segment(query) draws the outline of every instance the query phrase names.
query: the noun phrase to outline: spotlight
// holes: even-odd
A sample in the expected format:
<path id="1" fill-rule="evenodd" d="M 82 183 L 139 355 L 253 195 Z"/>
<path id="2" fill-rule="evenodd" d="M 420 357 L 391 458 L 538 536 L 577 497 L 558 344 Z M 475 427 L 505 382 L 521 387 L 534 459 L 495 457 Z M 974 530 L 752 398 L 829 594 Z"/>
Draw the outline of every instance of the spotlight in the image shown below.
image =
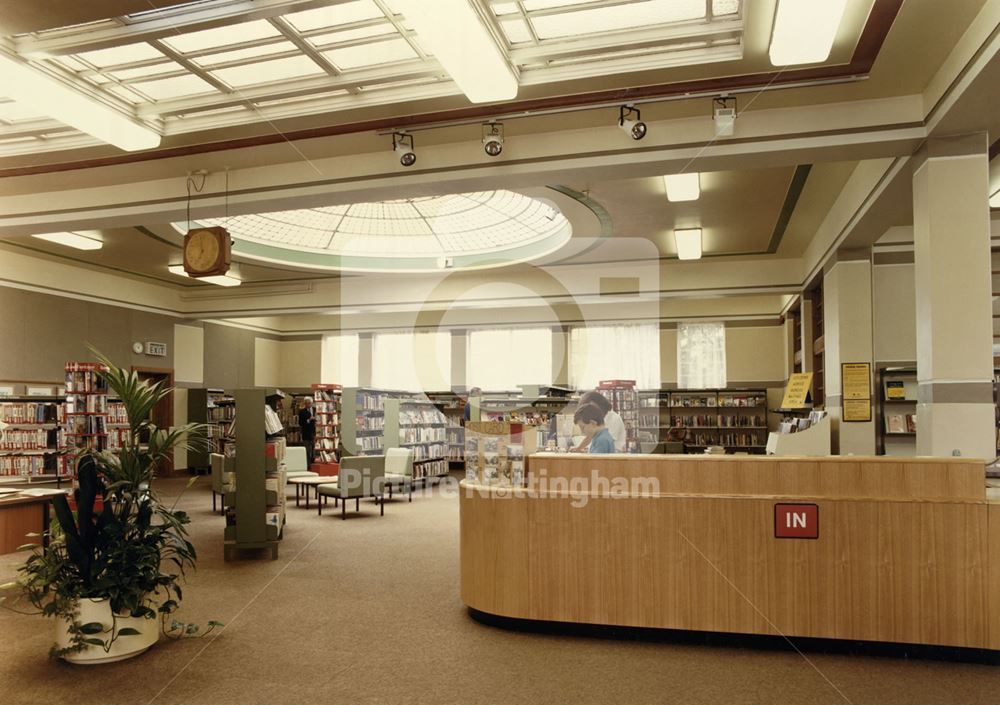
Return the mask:
<path id="1" fill-rule="evenodd" d="M 633 140 L 640 140 L 644 138 L 647 132 L 647 127 L 645 123 L 641 121 L 641 115 L 638 109 L 629 105 L 620 106 L 620 112 L 618 122 L 619 127 L 624 131 L 631 136 Z M 630 118 L 634 113 L 634 119 Z"/>
<path id="2" fill-rule="evenodd" d="M 735 129 L 735 121 L 737 117 L 737 101 L 735 96 L 729 96 L 725 94 L 713 99 L 713 117 L 716 136 L 733 136 Z"/>
<path id="3" fill-rule="evenodd" d="M 417 158 L 414 149 L 414 144 L 413 135 L 403 132 L 393 132 L 393 148 L 396 153 L 400 155 L 400 162 L 402 166 L 409 167 L 416 163 Z"/>
<path id="4" fill-rule="evenodd" d="M 504 140 L 504 129 L 502 123 L 491 122 L 482 124 L 482 139 L 485 153 L 491 157 L 495 157 L 500 155 L 502 151 Z"/>

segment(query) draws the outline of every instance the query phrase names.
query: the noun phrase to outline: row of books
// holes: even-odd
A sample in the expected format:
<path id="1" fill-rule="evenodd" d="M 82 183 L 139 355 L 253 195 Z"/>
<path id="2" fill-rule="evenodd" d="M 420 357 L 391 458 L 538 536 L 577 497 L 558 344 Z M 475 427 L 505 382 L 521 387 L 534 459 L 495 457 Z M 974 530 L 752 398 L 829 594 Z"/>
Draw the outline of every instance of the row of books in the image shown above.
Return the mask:
<path id="1" fill-rule="evenodd" d="M 66 426 L 67 432 L 73 435 L 90 435 L 105 434 L 107 430 L 107 425 L 105 417 L 101 415 L 76 415 L 70 417 Z"/>
<path id="2" fill-rule="evenodd" d="M 124 404 L 120 402 L 111 402 L 108 406 L 106 415 L 108 423 L 112 425 L 128 425 L 129 421 L 126 409 Z"/>
<path id="3" fill-rule="evenodd" d="M 415 465 L 413 469 L 413 479 L 422 479 L 430 477 L 434 477 L 447 474 L 449 472 L 448 459 L 440 459 Z"/>
<path id="4" fill-rule="evenodd" d="M 420 445 L 409 448 L 413 453 L 413 457 L 414 461 L 438 458 L 444 458 L 448 449 L 444 444 L 438 445 Z"/>
<path id="5" fill-rule="evenodd" d="M 49 424 L 62 423 L 65 419 L 64 413 L 65 409 L 64 404 L 49 402 L 6 402 L 0 404 L 0 421 L 10 424 Z"/>
<path id="6" fill-rule="evenodd" d="M 447 453 L 447 459 L 451 461 L 459 462 L 464 460 L 465 458 L 463 447 L 459 446 L 449 446 Z"/>
<path id="7" fill-rule="evenodd" d="M 373 431 L 384 430 L 385 422 L 385 418 L 382 416 L 374 416 L 358 415 L 356 418 L 357 429 L 363 431 Z"/>
<path id="8" fill-rule="evenodd" d="M 69 460 L 65 456 L 49 455 L 12 455 L 10 456 L 0 456 L 0 476 L 21 476 L 66 475 L 69 471 Z"/>
<path id="9" fill-rule="evenodd" d="M 107 439 L 107 449 L 112 451 L 120 449 L 124 444 L 130 433 L 129 428 L 112 428 L 114 429 L 109 429 Z"/>
<path id="10" fill-rule="evenodd" d="M 779 424 L 778 433 L 792 433 L 804 430 L 809 428 L 817 423 L 826 416 L 826 410 L 812 410 L 808 417 L 796 418 L 786 418 Z"/>
<path id="11" fill-rule="evenodd" d="M 107 385 L 97 372 L 107 369 L 102 365 L 95 363 L 67 363 L 65 367 L 65 386 L 67 394 L 78 393 L 107 393 Z"/>
<path id="12" fill-rule="evenodd" d="M 108 410 L 108 400 L 106 395 L 94 394 L 90 394 L 84 395 L 80 394 L 68 393 L 66 404 L 66 414 L 79 414 L 83 413 L 94 414 L 106 414 Z"/>
<path id="13" fill-rule="evenodd" d="M 916 414 L 891 414 L 885 416 L 885 429 L 887 433 L 916 433 L 917 425 Z"/>
<path id="14" fill-rule="evenodd" d="M 401 427 L 399 433 L 400 437 L 399 442 L 405 444 L 416 443 L 439 442 L 443 443 L 446 442 L 446 429 L 438 427 L 417 427 Z"/>
<path id="15" fill-rule="evenodd" d="M 369 436 L 371 437 L 362 436 L 357 438 L 358 447 L 362 450 L 367 452 L 369 451 L 382 450 L 383 446 L 382 438 L 378 436 Z"/>
<path id="16" fill-rule="evenodd" d="M 15 450 L 41 450 L 50 449 L 54 451 L 65 448 L 64 432 L 61 428 L 49 429 L 21 429 L 7 428 L 0 437 L 0 450 L 10 451 Z"/>
<path id="17" fill-rule="evenodd" d="M 764 434 L 763 429 L 758 431 L 725 432 L 719 433 L 719 444 L 726 446 L 733 446 L 752 447 L 764 445 Z"/>
<path id="18" fill-rule="evenodd" d="M 401 408 L 399 414 L 399 421 L 400 425 L 425 425 L 446 424 L 447 420 L 442 413 L 435 408 L 431 407 L 415 408 Z"/>
<path id="19" fill-rule="evenodd" d="M 207 420 L 211 423 L 218 423 L 229 422 L 235 419 L 236 410 L 235 405 L 224 405 L 220 406 L 209 406 L 207 412 Z"/>
<path id="20" fill-rule="evenodd" d="M 716 407 L 718 402 L 716 395 L 698 395 L 694 396 L 686 395 L 671 395 L 671 405 L 681 407 Z"/>
<path id="21" fill-rule="evenodd" d="M 718 406 L 723 407 L 755 407 L 766 406 L 766 396 L 756 395 L 724 394 L 720 393 L 719 398 Z"/>
<path id="22" fill-rule="evenodd" d="M 378 392 L 358 391 L 356 398 L 356 404 L 358 409 L 369 410 L 383 410 L 387 396 L 388 395 Z"/>
<path id="23" fill-rule="evenodd" d="M 701 414 L 703 415 L 685 415 L 671 418 L 674 424 L 679 417 L 684 426 L 691 427 L 715 427 L 719 418 L 715 415 Z"/>
<path id="24" fill-rule="evenodd" d="M 766 420 L 764 416 L 756 415 L 729 415 L 721 414 L 718 418 L 718 425 L 725 428 L 732 427 L 762 426 L 766 426 Z"/>

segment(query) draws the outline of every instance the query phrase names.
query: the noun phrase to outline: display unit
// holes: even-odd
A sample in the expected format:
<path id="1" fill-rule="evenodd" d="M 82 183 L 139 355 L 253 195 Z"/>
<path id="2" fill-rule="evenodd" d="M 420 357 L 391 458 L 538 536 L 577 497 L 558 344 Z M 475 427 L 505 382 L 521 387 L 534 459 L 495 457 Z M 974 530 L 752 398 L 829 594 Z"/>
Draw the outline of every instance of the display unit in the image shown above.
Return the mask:
<path id="1" fill-rule="evenodd" d="M 636 389 L 634 380 L 608 380 L 599 382 L 597 389 L 611 402 L 613 408 L 622 418 L 626 431 L 626 452 L 631 452 L 638 449 L 638 444 L 639 395 Z"/>
<path id="2" fill-rule="evenodd" d="M 539 428 L 524 424 L 499 422 L 471 422 L 466 425 L 465 472 L 466 480 L 477 483 L 521 487 L 527 483 L 526 458 L 538 450 Z"/>
<path id="3" fill-rule="evenodd" d="M 766 445 L 767 434 L 766 389 L 713 389 L 674 391 L 670 392 L 670 426 L 680 419 L 689 432 L 688 441 L 684 444 L 687 451 L 700 452 L 711 446 L 720 446 L 731 452 L 763 453 Z"/>
<path id="4" fill-rule="evenodd" d="M 70 362 L 65 365 L 65 384 L 66 392 L 65 417 L 67 444 L 71 452 L 87 449 L 101 451 L 107 449 L 107 428 L 108 394 L 106 383 L 99 373 L 108 371 L 104 364 L 89 362 Z"/>
<path id="5" fill-rule="evenodd" d="M 198 472 L 207 471 L 210 467 L 210 454 L 224 452 L 224 439 L 230 436 L 230 431 L 235 415 L 235 399 L 221 389 L 211 388 L 192 388 L 187 391 L 187 420 L 191 423 L 205 424 L 210 442 L 208 447 L 189 450 L 187 455 L 188 467 L 191 471 Z"/>
<path id="6" fill-rule="evenodd" d="M 638 407 L 636 425 L 636 437 L 640 453 L 653 453 L 657 445 L 665 440 L 671 417 L 670 398 L 670 392 L 666 390 L 639 390 L 637 394 L 638 398 Z"/>
<path id="7" fill-rule="evenodd" d="M 298 419 L 298 414 L 306 397 L 312 396 L 311 388 L 309 389 L 286 389 L 286 399 L 277 413 L 285 431 L 286 445 L 291 446 L 300 446 L 304 444 Z"/>
<path id="8" fill-rule="evenodd" d="M 232 452 L 225 455 L 213 455 L 212 462 L 221 463 L 225 499 L 226 523 L 224 534 L 224 560 L 229 561 L 236 549 L 270 549 L 272 559 L 278 558 L 278 545 L 283 536 L 285 521 L 285 491 L 286 475 L 284 463 L 285 439 L 280 437 L 266 441 L 263 409 L 266 397 L 276 391 L 262 388 L 236 390 L 234 397 L 237 410 L 235 425 L 236 440 Z"/>
<path id="9" fill-rule="evenodd" d="M 883 455 L 916 456 L 917 404 L 917 373 L 914 367 L 887 367 L 879 369 L 879 428 L 877 454 Z"/>
<path id="10" fill-rule="evenodd" d="M 61 479 L 69 475 L 69 467 L 65 453 L 67 448 L 65 433 L 65 398 L 53 396 L 39 397 L 24 397 L 13 396 L 0 398 L 0 420 L 7 426 L 0 437 L 0 482 L 7 484 L 13 482 L 41 482 Z"/>
<path id="11" fill-rule="evenodd" d="M 452 390 L 446 392 L 430 392 L 426 395 L 444 415 L 447 421 L 446 430 L 446 436 L 448 447 L 447 456 L 449 463 L 464 463 L 464 422 L 465 398 Z"/>
<path id="12" fill-rule="evenodd" d="M 369 387 L 350 387 L 342 389 L 341 414 L 341 442 L 346 453 L 350 455 L 371 455 L 384 454 L 385 401 L 399 394 Z"/>
<path id="13" fill-rule="evenodd" d="M 447 475 L 449 470 L 447 437 L 447 419 L 431 400 L 415 398 L 397 397 L 386 399 L 384 405 L 384 440 L 386 448 L 396 447 L 410 449 L 413 457 L 413 480 L 425 481 Z"/>
<path id="14" fill-rule="evenodd" d="M 106 418 L 107 446 L 109 450 L 116 451 L 120 449 L 125 442 L 130 433 L 130 426 L 124 404 L 118 399 L 109 397 L 108 401 Z"/>
<path id="15" fill-rule="evenodd" d="M 314 462 L 323 465 L 333 465 L 338 461 L 341 448 L 341 408 L 342 386 L 337 384 L 311 384 L 313 403 L 313 409 L 316 425 L 314 451 L 315 449 Z"/>

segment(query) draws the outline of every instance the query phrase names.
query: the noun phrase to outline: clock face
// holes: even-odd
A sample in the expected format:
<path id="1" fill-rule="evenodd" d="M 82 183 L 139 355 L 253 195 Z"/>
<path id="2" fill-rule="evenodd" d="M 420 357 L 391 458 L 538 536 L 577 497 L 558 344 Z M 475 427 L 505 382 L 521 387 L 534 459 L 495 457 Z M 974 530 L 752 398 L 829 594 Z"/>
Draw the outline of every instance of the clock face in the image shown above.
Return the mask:
<path id="1" fill-rule="evenodd" d="M 194 232 L 187 242 L 185 251 L 186 259 L 190 267 L 196 271 L 203 271 L 211 269 L 215 264 L 219 255 L 219 244 L 215 233 L 207 229 Z"/>
<path id="2" fill-rule="evenodd" d="M 137 354 L 142 353 L 144 348 L 142 343 L 140 342 L 135 342 L 132 347 L 133 351 L 133 352 Z"/>

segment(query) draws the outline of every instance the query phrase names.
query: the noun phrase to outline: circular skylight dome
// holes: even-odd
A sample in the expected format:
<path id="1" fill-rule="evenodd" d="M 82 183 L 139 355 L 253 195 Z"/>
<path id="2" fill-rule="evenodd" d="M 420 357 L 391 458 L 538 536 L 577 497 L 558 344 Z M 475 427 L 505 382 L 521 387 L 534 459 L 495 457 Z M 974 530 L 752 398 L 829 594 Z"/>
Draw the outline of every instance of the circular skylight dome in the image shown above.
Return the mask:
<path id="1" fill-rule="evenodd" d="M 266 213 L 200 220 L 199 225 L 224 225 L 234 239 L 233 252 L 249 258 L 313 268 L 364 271 L 430 271 L 494 267 L 532 260 L 560 249 L 571 237 L 572 227 L 562 212 L 548 203 L 517 193 L 501 190 Z"/>

